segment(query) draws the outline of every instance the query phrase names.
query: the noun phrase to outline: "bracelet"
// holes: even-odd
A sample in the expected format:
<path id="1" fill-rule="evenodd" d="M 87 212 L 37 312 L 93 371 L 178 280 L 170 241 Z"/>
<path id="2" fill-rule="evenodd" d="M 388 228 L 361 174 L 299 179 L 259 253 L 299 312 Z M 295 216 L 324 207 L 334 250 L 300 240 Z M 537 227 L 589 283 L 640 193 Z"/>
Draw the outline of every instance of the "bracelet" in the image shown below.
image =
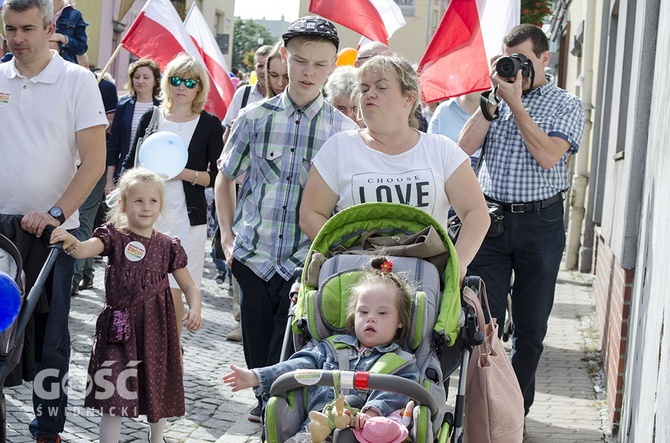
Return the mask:
<path id="1" fill-rule="evenodd" d="M 66 254 L 70 255 L 74 253 L 80 244 L 79 240 L 74 247 L 68 251 L 66 249 Z"/>
<path id="2" fill-rule="evenodd" d="M 199 176 L 199 172 L 198 170 L 194 170 L 195 174 L 193 182 L 191 183 L 193 187 L 194 186 L 197 184 L 198 174 Z"/>

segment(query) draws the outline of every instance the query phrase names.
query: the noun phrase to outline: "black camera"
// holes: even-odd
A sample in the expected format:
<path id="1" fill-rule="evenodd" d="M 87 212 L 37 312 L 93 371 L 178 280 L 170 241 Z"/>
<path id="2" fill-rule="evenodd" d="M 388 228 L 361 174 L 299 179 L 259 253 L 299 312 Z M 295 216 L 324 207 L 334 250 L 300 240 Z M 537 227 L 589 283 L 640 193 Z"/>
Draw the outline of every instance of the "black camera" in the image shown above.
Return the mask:
<path id="1" fill-rule="evenodd" d="M 522 73 L 522 77 L 529 78 L 533 72 L 533 66 L 531 61 L 525 56 L 519 53 L 515 53 L 508 56 L 506 56 L 499 59 L 496 64 L 496 70 L 501 77 L 508 78 L 512 78 L 516 76 L 518 71 L 521 69 Z"/>

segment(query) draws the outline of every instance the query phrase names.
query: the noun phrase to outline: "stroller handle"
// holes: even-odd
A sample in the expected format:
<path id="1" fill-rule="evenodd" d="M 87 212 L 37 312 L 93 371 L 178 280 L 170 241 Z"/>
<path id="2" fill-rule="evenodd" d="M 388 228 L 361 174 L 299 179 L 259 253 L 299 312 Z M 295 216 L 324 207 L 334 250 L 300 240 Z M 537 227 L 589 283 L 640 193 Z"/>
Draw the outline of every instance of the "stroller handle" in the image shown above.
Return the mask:
<path id="1" fill-rule="evenodd" d="M 437 403 L 432 395 L 418 383 L 405 378 L 389 374 L 381 374 L 359 371 L 300 370 L 295 370 L 282 375 L 275 380 L 270 389 L 270 396 L 277 396 L 286 398 L 287 392 L 301 387 L 312 386 L 334 386 L 334 378 L 339 377 L 341 389 L 380 390 L 393 392 L 408 396 L 418 404 L 428 407 L 433 421 L 439 410 Z"/>

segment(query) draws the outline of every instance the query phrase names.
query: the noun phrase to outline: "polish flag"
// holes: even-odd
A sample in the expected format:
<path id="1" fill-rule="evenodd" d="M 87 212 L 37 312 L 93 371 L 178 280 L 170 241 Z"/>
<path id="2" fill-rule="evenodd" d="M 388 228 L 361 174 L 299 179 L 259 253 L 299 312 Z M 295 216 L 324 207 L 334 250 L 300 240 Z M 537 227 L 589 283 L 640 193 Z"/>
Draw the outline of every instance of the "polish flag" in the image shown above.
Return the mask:
<path id="1" fill-rule="evenodd" d="M 168 0 L 148 0 L 138 16 L 128 30 L 121 43 L 125 49 L 138 57 L 145 57 L 153 59 L 163 71 L 168 63 L 181 52 L 185 52 L 204 63 L 199 51 L 191 38 L 172 3 Z M 227 105 L 214 84 L 213 78 L 209 74 L 210 89 L 205 109 L 222 119 L 226 115 Z"/>
<path id="2" fill-rule="evenodd" d="M 378 41 L 388 45 L 388 40 L 395 31 L 406 24 L 405 20 L 399 7 L 394 0 L 310 0 L 309 11 L 357 32 L 370 40 Z"/>
<path id="3" fill-rule="evenodd" d="M 202 14 L 194 2 L 188 13 L 184 22 L 184 26 L 191 37 L 199 52 L 213 80 L 212 87 L 217 89 L 218 93 L 223 99 L 227 108 L 230 104 L 235 91 L 229 75 L 229 70 L 219 47 Z"/>
<path id="4" fill-rule="evenodd" d="M 419 64 L 420 84 L 423 102 L 429 103 L 464 94 L 491 89 L 490 74 L 490 59 L 502 53 L 502 40 L 509 30 L 520 22 L 520 0 L 451 0 L 442 19 Z"/>

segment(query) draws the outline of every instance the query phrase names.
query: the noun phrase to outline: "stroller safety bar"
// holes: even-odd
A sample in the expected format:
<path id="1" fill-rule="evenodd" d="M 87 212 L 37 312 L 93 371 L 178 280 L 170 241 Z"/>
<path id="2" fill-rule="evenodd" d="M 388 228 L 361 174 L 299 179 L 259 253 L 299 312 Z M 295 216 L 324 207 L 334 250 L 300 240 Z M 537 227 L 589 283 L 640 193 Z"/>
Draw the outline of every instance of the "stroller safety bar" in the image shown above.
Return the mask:
<path id="1" fill-rule="evenodd" d="M 419 404 L 425 406 L 430 410 L 431 420 L 435 419 L 439 411 L 438 405 L 434 397 L 418 383 L 395 375 L 371 373 L 362 371 L 295 370 L 282 375 L 271 385 L 270 396 L 278 396 L 286 398 L 287 392 L 305 386 L 333 386 L 335 374 L 339 375 L 341 389 L 376 390 L 388 391 L 406 395 Z"/>

